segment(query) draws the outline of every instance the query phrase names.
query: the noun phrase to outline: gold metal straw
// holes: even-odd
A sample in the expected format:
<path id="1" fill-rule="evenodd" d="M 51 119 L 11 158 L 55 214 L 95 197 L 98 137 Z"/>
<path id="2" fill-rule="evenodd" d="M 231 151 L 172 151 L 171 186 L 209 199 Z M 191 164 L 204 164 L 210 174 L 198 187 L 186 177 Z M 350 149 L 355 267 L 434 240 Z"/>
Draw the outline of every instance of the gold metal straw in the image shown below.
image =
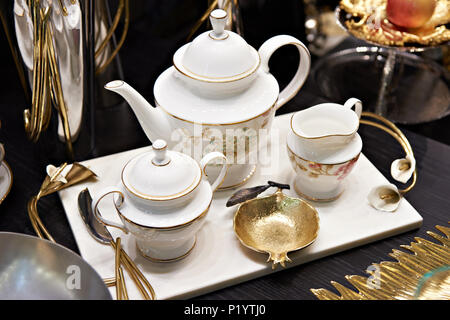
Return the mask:
<path id="1" fill-rule="evenodd" d="M 105 284 L 107 287 L 111 287 L 116 285 L 116 279 L 114 278 L 104 278 L 103 280 Z"/>
<path id="2" fill-rule="evenodd" d="M 129 300 L 129 298 L 127 290 L 126 283 L 124 277 L 123 270 L 120 266 L 119 271 L 119 273 L 121 281 L 122 287 L 122 296 L 123 300 Z"/>
<path id="3" fill-rule="evenodd" d="M 116 240 L 115 257 L 115 267 L 116 287 L 116 299 L 118 300 L 122 300 L 122 292 L 123 284 L 122 286 L 123 279 L 122 279 L 119 271 L 120 267 L 121 246 L 121 239 L 119 236 Z"/>
<path id="4" fill-rule="evenodd" d="M 156 300 L 156 295 L 153 288 L 150 284 L 146 278 L 128 255 L 122 248 L 121 251 L 121 261 L 125 268 L 136 285 L 141 294 L 145 300 Z M 112 240 L 111 245 L 116 251 L 116 244 Z M 149 291 L 150 295 L 146 292 Z"/>

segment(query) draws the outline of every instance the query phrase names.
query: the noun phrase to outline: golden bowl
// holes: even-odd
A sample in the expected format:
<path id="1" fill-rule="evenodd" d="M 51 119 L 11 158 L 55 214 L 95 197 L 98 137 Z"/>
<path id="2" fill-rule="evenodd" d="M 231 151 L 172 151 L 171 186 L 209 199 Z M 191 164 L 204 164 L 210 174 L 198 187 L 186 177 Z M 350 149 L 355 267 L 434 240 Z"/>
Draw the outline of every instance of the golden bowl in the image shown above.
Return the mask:
<path id="1" fill-rule="evenodd" d="M 285 261 L 291 262 L 286 253 L 301 249 L 313 243 L 318 234 L 319 228 L 319 218 L 317 210 L 307 202 L 301 199 L 288 197 L 279 190 L 270 196 L 249 200 L 241 204 L 234 217 L 234 230 L 238 238 L 244 246 L 256 251 L 269 254 L 268 262 L 272 260 L 272 269 L 274 269 L 278 263 L 285 267 Z"/>

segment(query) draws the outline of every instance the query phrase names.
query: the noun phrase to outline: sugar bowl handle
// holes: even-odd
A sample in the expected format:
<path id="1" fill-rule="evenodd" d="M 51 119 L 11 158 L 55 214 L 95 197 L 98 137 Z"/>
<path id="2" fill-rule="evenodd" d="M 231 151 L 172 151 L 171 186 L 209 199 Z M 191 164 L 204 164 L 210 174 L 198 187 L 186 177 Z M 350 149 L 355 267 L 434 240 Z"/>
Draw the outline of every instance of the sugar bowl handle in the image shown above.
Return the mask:
<path id="1" fill-rule="evenodd" d="M 221 159 L 223 160 L 222 167 L 218 176 L 214 182 L 211 185 L 213 192 L 222 184 L 225 178 L 227 171 L 228 168 L 227 163 L 227 158 L 222 153 L 218 152 L 212 152 L 207 154 L 202 158 L 200 162 L 200 166 L 206 177 L 207 175 L 205 168 L 206 169 L 207 164 L 216 159 Z"/>
<path id="2" fill-rule="evenodd" d="M 354 110 L 358 117 L 359 118 L 361 117 L 362 109 L 362 101 L 356 98 L 350 98 L 345 102 L 344 107 L 351 109 L 354 107 Z"/>
<path id="3" fill-rule="evenodd" d="M 258 51 L 261 58 L 261 69 L 269 74 L 269 67 L 268 63 L 273 53 L 282 46 L 289 45 L 295 45 L 299 52 L 299 57 L 300 59 L 297 71 L 290 83 L 280 92 L 276 106 L 277 110 L 296 95 L 303 85 L 310 71 L 311 59 L 309 51 L 303 43 L 294 37 L 287 35 L 279 35 L 271 38 L 262 44 Z"/>
<path id="4" fill-rule="evenodd" d="M 114 187 L 107 187 L 97 194 L 99 195 L 95 195 L 92 202 L 92 209 L 97 220 L 106 226 L 114 227 L 119 229 L 128 234 L 128 231 L 124 225 L 116 223 L 102 217 L 98 209 L 98 205 L 103 198 L 111 194 L 117 193 L 119 196 L 118 202 L 115 203 L 116 208 L 119 208 L 122 204 L 124 200 L 124 196 L 122 192 L 118 188 Z"/>

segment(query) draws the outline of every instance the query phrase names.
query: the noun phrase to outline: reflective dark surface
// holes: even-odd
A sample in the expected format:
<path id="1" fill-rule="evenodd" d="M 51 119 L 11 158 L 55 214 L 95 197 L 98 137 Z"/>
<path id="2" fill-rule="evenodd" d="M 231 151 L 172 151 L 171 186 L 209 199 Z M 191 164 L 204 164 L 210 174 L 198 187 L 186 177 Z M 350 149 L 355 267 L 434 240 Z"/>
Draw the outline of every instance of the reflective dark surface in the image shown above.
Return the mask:
<path id="1" fill-rule="evenodd" d="M 390 86 L 388 86 L 385 101 L 386 118 L 397 123 L 414 124 L 432 121 L 444 117 L 450 113 L 450 74 L 441 66 L 430 59 L 425 59 L 413 54 L 399 51 L 396 55 L 396 61 Z M 337 52 L 321 59 L 316 65 L 312 75 L 321 93 L 331 100 L 344 100 L 348 97 L 364 97 L 364 110 L 374 112 L 387 53 L 386 49 L 371 47 L 358 47 Z"/>

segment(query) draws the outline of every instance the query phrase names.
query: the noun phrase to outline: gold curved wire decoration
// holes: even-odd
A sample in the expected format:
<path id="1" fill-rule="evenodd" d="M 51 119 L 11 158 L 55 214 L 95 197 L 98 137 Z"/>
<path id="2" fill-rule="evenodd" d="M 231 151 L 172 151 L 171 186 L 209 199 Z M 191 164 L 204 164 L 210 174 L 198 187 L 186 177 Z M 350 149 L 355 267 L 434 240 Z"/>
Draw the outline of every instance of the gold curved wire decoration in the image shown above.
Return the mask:
<path id="1" fill-rule="evenodd" d="M 129 0 L 123 0 L 124 2 L 125 12 L 124 25 L 120 41 L 119 42 L 114 50 L 105 62 L 105 63 L 96 69 L 96 75 L 100 74 L 101 73 L 106 69 L 116 56 L 123 45 L 126 38 L 129 27 L 130 14 L 129 11 Z"/>
<path id="2" fill-rule="evenodd" d="M 49 21 L 52 5 L 41 9 L 39 1 L 30 2 L 32 22 L 34 27 L 33 50 L 32 100 L 31 107 L 23 112 L 26 136 L 33 142 L 37 142 L 42 132 L 48 128 L 51 118 L 51 104 L 53 103 L 58 112 L 61 117 L 67 153 L 69 157 L 73 158 L 73 149 L 66 105 L 64 99 L 60 76 L 57 63 L 55 50 L 53 44 L 53 36 Z M 64 13 L 62 1 L 60 2 L 61 8 Z"/>
<path id="3" fill-rule="evenodd" d="M 62 120 L 63 130 L 66 144 L 66 148 L 69 155 L 73 158 L 73 149 L 71 137 L 68 117 L 66 104 L 64 100 L 63 90 L 61 85 L 60 76 L 57 64 L 55 51 L 54 50 L 52 39 L 52 34 L 50 29 L 47 29 L 48 55 L 49 59 L 50 71 L 52 82 L 52 87 L 54 91 L 54 96 L 57 100 L 57 104 L 55 104 L 60 115 Z"/>
<path id="4" fill-rule="evenodd" d="M 99 58 L 98 57 L 106 47 L 108 43 L 115 31 L 120 21 L 124 7 L 124 0 L 120 0 L 113 22 L 104 39 L 98 48 L 95 52 L 95 58 Z"/>
<path id="5" fill-rule="evenodd" d="M 42 132 L 46 130 L 50 124 L 53 104 L 57 110 L 60 117 L 65 141 L 67 155 L 73 159 L 74 153 L 70 131 L 69 122 L 69 118 L 63 92 L 57 59 L 53 42 L 53 36 L 51 27 L 49 23 L 50 13 L 53 8 L 51 3 L 46 8 L 41 8 L 42 2 L 37 0 L 30 0 L 28 4 L 30 8 L 33 27 L 33 63 L 31 107 L 24 110 L 23 114 L 25 130 L 28 139 L 36 143 L 40 137 Z M 115 31 L 125 8 L 125 19 L 123 32 L 120 41 L 115 49 L 102 66 L 97 67 L 96 74 L 103 72 L 113 60 L 124 43 L 129 27 L 129 0 L 120 0 L 119 6 L 112 26 L 99 48 L 95 53 L 96 57 L 105 49 Z M 59 0 L 58 4 L 64 16 L 68 15 L 67 9 L 64 5 L 63 1 Z M 71 0 L 71 4 L 76 4 L 76 0 Z M 53 5 L 57 5 L 55 1 Z"/>
<path id="6" fill-rule="evenodd" d="M 203 15 L 196 23 L 192 29 L 191 30 L 187 38 L 187 41 L 189 41 L 195 33 L 200 27 L 203 23 L 209 16 L 210 14 L 218 4 L 218 0 L 214 0 Z"/>
<path id="7" fill-rule="evenodd" d="M 38 214 L 37 205 L 38 201 L 43 197 L 51 194 L 68 187 L 96 176 L 91 170 L 78 163 L 73 163 L 72 167 L 65 177 L 67 181 L 66 183 L 62 182 L 57 179 L 68 164 L 64 163 L 50 176 L 47 175 L 43 182 L 37 195 L 33 196 L 28 202 L 27 207 L 28 214 L 34 230 L 40 238 L 49 240 L 55 242 L 54 238 L 52 237 L 50 233 L 44 225 Z"/>
<path id="8" fill-rule="evenodd" d="M 64 0 L 58 0 L 59 4 L 59 5 L 64 16 L 67 16 L 68 15 L 68 11 L 66 7 L 64 6 L 63 1 Z"/>
<path id="9" fill-rule="evenodd" d="M 48 27 L 47 23 L 50 15 L 50 6 L 44 9 L 39 7 L 39 2 L 34 2 L 31 8 L 32 12 L 32 18 L 34 27 L 33 52 L 33 71 L 32 86 L 33 90 L 32 97 L 31 110 L 27 109 L 24 112 L 25 130 L 28 138 L 36 143 L 42 131 L 42 128 L 46 126 L 44 123 L 44 114 L 48 114 L 45 110 L 47 105 L 46 96 L 48 89 L 48 77 L 49 69 L 47 51 L 48 46 L 46 40 Z"/>
<path id="10" fill-rule="evenodd" d="M 383 123 L 383 124 L 378 123 L 373 121 L 362 119 L 360 121 L 361 124 L 372 126 L 382 130 L 392 136 L 399 143 L 406 154 L 414 157 L 414 154 L 411 146 L 407 138 L 397 126 L 393 123 L 387 119 L 381 116 L 374 113 L 368 112 L 362 112 L 361 117 L 369 117 L 377 120 Z M 403 189 L 399 189 L 399 194 L 404 195 L 412 189 L 415 185 L 417 181 L 417 167 L 413 173 L 411 182 L 409 186 Z"/>

